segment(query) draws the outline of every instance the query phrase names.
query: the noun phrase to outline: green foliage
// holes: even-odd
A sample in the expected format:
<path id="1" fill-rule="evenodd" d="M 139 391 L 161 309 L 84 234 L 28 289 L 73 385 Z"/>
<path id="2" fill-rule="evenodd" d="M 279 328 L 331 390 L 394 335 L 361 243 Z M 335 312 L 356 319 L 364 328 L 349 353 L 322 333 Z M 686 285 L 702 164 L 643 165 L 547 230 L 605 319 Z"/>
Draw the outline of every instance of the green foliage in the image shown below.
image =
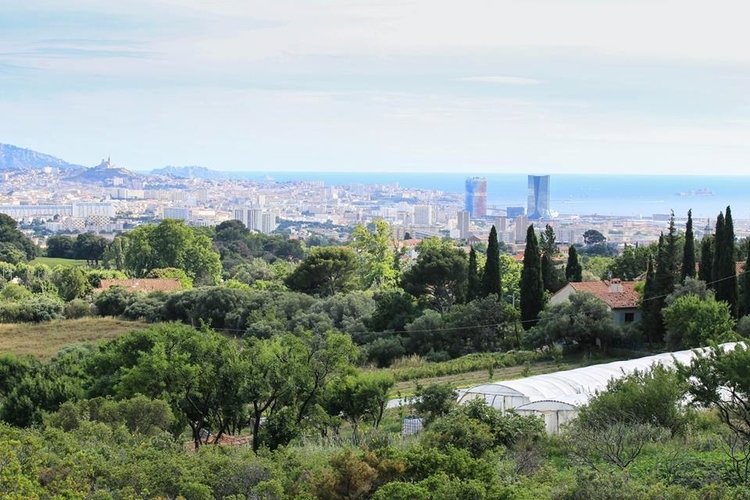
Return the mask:
<path id="1" fill-rule="evenodd" d="M 686 278 L 695 278 L 696 272 L 695 235 L 694 237 L 693 229 L 692 210 L 688 210 L 688 218 L 686 223 L 685 242 L 683 249 L 683 255 L 681 269 L 680 267 L 681 277 L 680 282 L 684 282 Z"/>
<path id="2" fill-rule="evenodd" d="M 475 248 L 473 245 L 470 250 L 469 257 L 467 283 L 467 301 L 471 301 L 475 299 L 479 296 L 481 284 L 478 268 L 477 259 L 477 253 Z"/>
<path id="3" fill-rule="evenodd" d="M 663 310 L 664 321 L 667 329 L 667 340 L 669 345 L 675 348 L 687 348 L 702 347 L 714 342 L 724 342 L 736 339 L 734 331 L 735 321 L 731 316 L 726 303 L 718 302 L 712 298 L 702 299 L 698 296 L 689 294 L 677 298 L 674 303 Z"/>
<path id="4" fill-rule="evenodd" d="M 576 344 L 583 349 L 591 349 L 598 346 L 605 350 L 620 333 L 613 323 L 612 315 L 607 306 L 593 295 L 588 293 L 577 292 L 571 295 L 568 300 L 558 304 L 548 305 L 542 313 L 537 325 L 530 333 L 531 343 L 536 347 L 548 345 L 558 342 L 566 344 Z"/>
<path id="5" fill-rule="evenodd" d="M 583 271 L 587 272 L 594 276 L 596 280 L 609 279 L 609 270 L 614 262 L 614 258 L 602 256 L 590 256 L 584 257 L 583 266 Z"/>
<path id="6" fill-rule="evenodd" d="M 7 262 L 14 264 L 31 260 L 39 254 L 38 248 L 27 236 L 17 229 L 17 224 L 15 220 L 6 214 L 0 214 L 0 261 Z"/>
<path id="7" fill-rule="evenodd" d="M 512 448 L 521 442 L 528 442 L 540 438 L 544 433 L 544 426 L 542 420 L 534 416 L 521 416 L 511 412 L 501 413 L 488 405 L 482 400 L 473 400 L 466 404 L 458 407 L 433 422 L 422 441 L 443 451 L 451 446 L 468 451 L 472 457 L 477 458 L 498 447 Z"/>
<path id="8" fill-rule="evenodd" d="M 446 331 L 443 335 L 450 344 L 445 350 L 454 357 L 469 352 L 480 352 L 490 350 L 496 350 L 500 348 L 506 335 L 513 330 L 513 326 L 518 319 L 518 313 L 513 307 L 500 301 L 496 295 L 489 295 L 466 304 L 455 306 L 445 317 Z M 431 346 L 431 350 L 442 350 L 446 347 L 445 342 L 440 345 Z"/>
<path id="9" fill-rule="evenodd" d="M 599 426 L 616 422 L 626 424 L 649 424 L 668 429 L 673 434 L 684 432 L 687 422 L 687 415 L 681 402 L 688 389 L 688 384 L 673 370 L 667 369 L 658 364 L 647 370 L 634 372 L 624 377 L 609 380 L 606 391 L 599 393 L 580 409 L 576 422 L 577 426 L 595 429 Z"/>
<path id="10" fill-rule="evenodd" d="M 649 246 L 641 246 L 635 247 L 626 245 L 621 254 L 615 257 L 612 260 L 606 271 L 606 278 L 619 278 L 624 281 L 633 281 L 647 271 L 648 259 L 654 249 Z M 604 277 L 604 275 L 598 275 Z"/>
<path id="11" fill-rule="evenodd" d="M 85 273 L 81 268 L 69 266 L 55 268 L 53 275 L 53 281 L 57 288 L 61 299 L 67 302 L 83 297 L 91 292 L 91 287 Z"/>
<path id="12" fill-rule="evenodd" d="M 72 257 L 76 259 L 85 260 L 88 265 L 98 267 L 100 260 L 102 260 L 106 249 L 110 241 L 101 236 L 91 233 L 82 233 L 77 236 L 73 248 L 73 253 Z"/>
<path id="13" fill-rule="evenodd" d="M 579 258 L 575 246 L 570 246 L 568 253 L 568 257 L 567 264 L 565 270 L 565 277 L 568 282 L 579 282 L 583 281 L 582 274 L 583 269 L 580 263 Z"/>
<path id="14" fill-rule="evenodd" d="M 27 288 L 21 285 L 12 282 L 6 284 L 0 291 L 0 297 L 5 301 L 14 302 L 18 302 L 29 298 L 33 295 Z"/>
<path id="15" fill-rule="evenodd" d="M 690 381 L 689 394 L 692 399 L 693 404 L 716 409 L 721 420 L 733 433 L 746 441 L 750 440 L 750 349 L 739 342 L 730 349 L 725 349 L 720 346 L 715 346 L 701 352 L 687 365 L 678 365 L 678 376 Z"/>
<path id="16" fill-rule="evenodd" d="M 464 302 L 467 285 L 468 273 L 468 259 L 466 254 L 463 250 L 454 247 L 452 242 L 441 241 L 434 237 L 422 241 L 417 248 L 419 254 L 416 261 L 404 274 L 402 278 L 402 286 L 404 290 L 418 298 L 423 304 L 427 305 L 442 314 L 447 313 L 454 304 Z"/>
<path id="17" fill-rule="evenodd" d="M 500 256 L 497 233 L 494 224 L 489 233 L 487 252 L 487 258 L 482 277 L 482 283 L 481 296 L 486 297 L 492 295 L 500 296 L 502 288 L 501 283 L 502 278 L 500 264 Z"/>
<path id="18" fill-rule="evenodd" d="M 388 331 L 403 332 L 407 324 L 416 319 L 419 315 L 419 310 L 413 296 L 400 291 L 390 291 L 374 295 L 376 303 L 375 309 L 370 317 L 367 321 L 367 325 L 372 331 L 379 332 Z"/>
<path id="19" fill-rule="evenodd" d="M 144 295 L 140 294 L 136 296 L 134 301 L 128 305 L 122 313 L 122 317 L 129 320 L 142 320 L 151 323 L 155 323 L 164 321 L 164 309 L 167 297 L 156 293 L 154 294 Z"/>
<path id="20" fill-rule="evenodd" d="M 40 295 L 36 295 L 17 302 L 0 303 L 0 322 L 5 323 L 34 323 L 47 322 L 62 317 L 63 308 L 63 304 L 58 298 Z"/>
<path id="21" fill-rule="evenodd" d="M 391 288 L 395 287 L 399 277 L 398 269 L 393 266 L 395 258 L 393 234 L 388 223 L 383 220 L 376 220 L 373 224 L 371 229 L 362 224 L 358 224 L 353 231 L 350 247 L 356 254 L 363 287 L 367 289 L 372 287 L 379 288 Z"/>
<path id="22" fill-rule="evenodd" d="M 365 345 L 364 348 L 364 354 L 367 360 L 375 363 L 377 367 L 382 368 L 390 366 L 393 361 L 403 356 L 405 352 L 401 338 L 393 335 L 380 337 Z"/>
<path id="23" fill-rule="evenodd" d="M 17 382 L 8 392 L 0 407 L 0 420 L 14 425 L 23 427 L 42 422 L 43 413 L 47 411 L 55 411 L 62 404 L 67 401 L 75 401 L 84 397 L 84 386 L 85 378 L 80 367 L 87 354 L 87 351 L 78 350 L 59 355 L 49 363 L 42 365 L 28 365 L 21 369 L 24 375 L 20 376 L 16 368 L 16 378 Z"/>
<path id="24" fill-rule="evenodd" d="M 560 251 L 557 245 L 554 229 L 550 224 L 546 224 L 544 231 L 540 233 L 539 240 L 540 250 L 542 254 L 546 254 L 552 257 L 559 255 Z"/>
<path id="25" fill-rule="evenodd" d="M 357 271 L 355 254 L 352 250 L 344 247 L 317 247 L 312 249 L 305 259 L 285 280 L 286 285 L 292 290 L 323 297 L 354 290 L 356 287 Z"/>
<path id="26" fill-rule="evenodd" d="M 704 235 L 701 241 L 701 249 L 700 262 L 698 272 L 698 278 L 708 284 L 712 281 L 712 265 L 714 258 L 714 237 L 710 235 Z"/>
<path id="27" fill-rule="evenodd" d="M 114 430 L 122 424 L 131 434 L 141 434 L 147 436 L 154 436 L 171 429 L 175 421 L 175 417 L 166 401 L 150 399 L 142 395 L 138 395 L 132 398 L 116 401 L 111 399 L 101 398 L 88 399 L 76 402 L 69 401 L 62 404 L 57 411 L 44 417 L 47 426 L 69 431 L 80 428 L 87 422 L 101 422 L 107 424 Z"/>
<path id="28" fill-rule="evenodd" d="M 215 284 L 220 280 L 221 270 L 220 256 L 212 247 L 212 241 L 197 229 L 186 226 L 183 221 L 167 219 L 156 225 L 141 226 L 116 238 L 112 244 L 112 248 L 106 258 L 108 262 L 136 277 L 145 277 L 154 269 L 175 268 L 182 269 L 195 284 Z"/>
<path id="29" fill-rule="evenodd" d="M 415 396 L 414 408 L 419 415 L 423 418 L 427 424 L 448 414 L 455 405 L 458 394 L 450 384 L 432 384 L 427 386 L 418 385 Z"/>
<path id="30" fill-rule="evenodd" d="M 528 227 L 527 232 L 520 286 L 520 301 L 521 319 L 524 330 L 528 330 L 537 324 L 538 317 L 544 306 L 545 299 L 544 294 L 544 289 L 541 265 L 541 258 L 536 235 L 533 224 Z"/>
<path id="31" fill-rule="evenodd" d="M 728 206 L 725 214 L 720 213 L 716 222 L 711 280 L 716 294 L 716 300 L 726 302 L 733 317 L 738 317 L 738 286 L 736 272 L 736 256 L 734 227 L 730 207 Z"/>
<path id="32" fill-rule="evenodd" d="M 85 317 L 90 315 L 91 311 L 90 304 L 84 300 L 80 299 L 75 299 L 69 302 L 64 305 L 63 312 L 63 316 L 67 319 L 76 319 Z"/>
<path id="33" fill-rule="evenodd" d="M 113 286 L 99 293 L 93 301 L 99 315 L 104 316 L 119 316 L 123 314 L 127 307 L 135 301 L 138 296 L 138 292 L 133 292 L 121 286 Z"/>
<path id="34" fill-rule="evenodd" d="M 46 242 L 46 257 L 56 258 L 75 259 L 75 247 L 76 241 L 73 237 L 65 235 L 53 235 L 48 238 Z"/>
<path id="35" fill-rule="evenodd" d="M 356 438 L 360 422 L 368 419 L 373 428 L 377 429 L 382 421 L 383 415 L 388 399 L 388 395 L 395 382 L 391 374 L 383 373 L 360 373 L 362 374 L 349 375 L 331 383 L 322 398 L 324 407 L 329 415 L 334 416 L 340 415 L 351 423 L 353 432 Z"/>
<path id="36" fill-rule="evenodd" d="M 412 380 L 445 376 L 474 371 L 484 370 L 490 365 L 502 367 L 520 366 L 541 359 L 545 356 L 538 352 L 526 351 L 516 351 L 504 353 L 476 353 L 445 361 L 420 363 L 415 366 L 392 368 L 392 372 L 397 381 Z"/>
<path id="37" fill-rule="evenodd" d="M 589 229 L 583 233 L 584 243 L 587 245 L 595 245 L 606 241 L 606 237 L 600 232 L 594 229 Z"/>

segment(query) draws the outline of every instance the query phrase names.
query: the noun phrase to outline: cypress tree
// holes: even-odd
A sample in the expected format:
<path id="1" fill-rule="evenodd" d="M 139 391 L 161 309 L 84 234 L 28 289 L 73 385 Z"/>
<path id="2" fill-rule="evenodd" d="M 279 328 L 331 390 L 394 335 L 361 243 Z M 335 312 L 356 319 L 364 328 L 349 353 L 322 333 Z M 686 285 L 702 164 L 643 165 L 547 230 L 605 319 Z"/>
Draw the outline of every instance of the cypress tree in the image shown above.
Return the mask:
<path id="1" fill-rule="evenodd" d="M 480 282 L 477 265 L 477 256 L 475 248 L 472 245 L 469 255 L 467 287 L 467 303 L 477 298 L 480 291 Z"/>
<path id="2" fill-rule="evenodd" d="M 747 240 L 748 247 L 747 258 L 744 267 L 742 277 L 743 290 L 742 303 L 742 309 L 741 314 L 746 315 L 750 314 L 750 237 Z"/>
<path id="3" fill-rule="evenodd" d="M 499 247 L 497 233 L 494 224 L 490 231 L 487 250 L 487 258 L 482 279 L 482 296 L 485 297 L 491 294 L 495 294 L 500 298 L 501 292 L 500 259 Z"/>
<path id="4" fill-rule="evenodd" d="M 661 315 L 661 308 L 657 301 L 658 294 L 653 258 L 649 256 L 647 267 L 646 279 L 643 298 L 641 303 L 642 319 L 642 330 L 647 341 L 650 343 L 660 342 L 663 336 L 663 327 Z"/>
<path id="5" fill-rule="evenodd" d="M 720 245 L 717 233 L 717 250 L 721 246 L 719 265 L 719 274 L 717 278 L 719 280 L 716 284 L 716 300 L 728 302 L 731 315 L 736 318 L 738 314 L 738 288 L 736 270 L 736 262 L 735 239 L 732 216 L 730 207 L 728 206 L 725 213 L 722 239 Z"/>
<path id="6" fill-rule="evenodd" d="M 708 285 L 712 280 L 713 245 L 713 237 L 709 235 L 705 235 L 701 242 L 701 257 L 698 278 L 703 281 Z"/>
<path id="7" fill-rule="evenodd" d="M 692 210 L 688 210 L 688 217 L 686 225 L 685 240 L 681 270 L 681 277 L 680 281 L 684 283 L 685 279 L 688 277 L 695 277 L 695 239 L 693 231 Z"/>
<path id="8" fill-rule="evenodd" d="M 710 287 L 715 290 L 718 295 L 719 289 L 719 280 L 722 274 L 721 265 L 722 256 L 724 248 L 724 216 L 721 211 L 717 217 L 715 228 L 713 244 L 713 253 L 711 273 Z M 716 300 L 720 300 L 717 294 Z"/>
<path id="9" fill-rule="evenodd" d="M 548 292 L 553 293 L 553 265 L 548 253 L 543 252 L 541 256 L 541 262 L 542 278 L 544 290 Z"/>
<path id="10" fill-rule="evenodd" d="M 568 282 L 582 282 L 582 267 L 579 261 L 576 248 L 574 246 L 570 246 L 568 254 L 568 258 L 567 263 L 565 270 L 566 278 Z"/>
<path id="11" fill-rule="evenodd" d="M 544 304 L 544 289 L 542 277 L 541 260 L 537 237 L 532 223 L 527 230 L 526 243 L 523 260 L 523 267 L 521 272 L 520 291 L 520 304 L 522 325 L 525 330 L 528 330 L 537 324 L 539 314 L 543 308 Z"/>
<path id="12" fill-rule="evenodd" d="M 672 213 L 669 223 L 668 232 L 666 236 L 662 235 L 659 240 L 655 273 L 655 280 L 657 288 L 657 294 L 661 296 L 666 296 L 674 291 L 674 287 L 677 277 L 677 235 L 674 223 L 674 214 Z M 664 303 L 662 298 L 661 305 Z"/>
<path id="13" fill-rule="evenodd" d="M 651 343 L 661 343 L 664 339 L 665 329 L 661 312 L 665 305 L 665 300 L 666 296 L 674 291 L 675 276 L 674 271 L 674 255 L 669 251 L 674 248 L 669 243 L 669 237 L 665 238 L 662 234 L 658 241 L 656 264 L 653 279 L 654 284 L 651 288 L 652 296 L 649 297 L 649 305 L 651 317 L 647 324 L 649 328 L 647 337 Z"/>

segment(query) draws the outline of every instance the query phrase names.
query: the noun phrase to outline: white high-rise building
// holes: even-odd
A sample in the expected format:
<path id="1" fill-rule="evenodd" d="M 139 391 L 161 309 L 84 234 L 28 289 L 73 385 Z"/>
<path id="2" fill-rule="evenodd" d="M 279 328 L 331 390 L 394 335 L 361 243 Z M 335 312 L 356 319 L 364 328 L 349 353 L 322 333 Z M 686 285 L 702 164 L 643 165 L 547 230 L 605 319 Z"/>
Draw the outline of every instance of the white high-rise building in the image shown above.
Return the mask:
<path id="1" fill-rule="evenodd" d="M 429 205 L 414 205 L 414 224 L 417 225 L 429 226 L 435 224 L 435 218 L 433 206 Z"/>
<path id="2" fill-rule="evenodd" d="M 457 217 L 458 219 L 457 224 L 457 228 L 459 231 L 459 239 L 466 239 L 471 235 L 470 230 L 470 215 L 469 211 L 463 210 L 458 212 Z"/>
<path id="3" fill-rule="evenodd" d="M 264 212 L 260 207 L 239 207 L 234 209 L 234 219 L 243 222 L 249 230 L 267 233 L 272 232 L 276 226 L 276 218 L 275 214 L 268 212 Z"/>

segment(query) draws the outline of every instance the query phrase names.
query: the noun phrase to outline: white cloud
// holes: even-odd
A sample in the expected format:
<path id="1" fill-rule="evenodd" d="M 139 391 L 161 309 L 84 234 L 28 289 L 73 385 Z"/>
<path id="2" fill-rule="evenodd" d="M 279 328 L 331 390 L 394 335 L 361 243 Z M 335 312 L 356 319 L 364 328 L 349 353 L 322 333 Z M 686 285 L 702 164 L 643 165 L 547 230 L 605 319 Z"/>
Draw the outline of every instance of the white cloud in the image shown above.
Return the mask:
<path id="1" fill-rule="evenodd" d="M 456 79 L 459 81 L 464 81 L 482 83 L 488 83 L 510 85 L 537 85 L 543 82 L 537 79 L 509 76 L 477 76 L 475 77 L 465 77 Z"/>

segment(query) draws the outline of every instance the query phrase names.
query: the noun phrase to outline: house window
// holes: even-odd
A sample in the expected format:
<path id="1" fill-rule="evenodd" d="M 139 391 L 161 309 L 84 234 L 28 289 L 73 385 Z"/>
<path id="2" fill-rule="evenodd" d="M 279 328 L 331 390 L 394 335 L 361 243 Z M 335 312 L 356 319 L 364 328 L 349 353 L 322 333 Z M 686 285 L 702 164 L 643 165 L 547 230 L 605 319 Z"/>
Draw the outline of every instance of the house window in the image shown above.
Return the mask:
<path id="1" fill-rule="evenodd" d="M 624 319 L 625 323 L 629 323 L 634 321 L 635 319 L 635 313 L 631 312 L 628 312 L 624 314 Z"/>

